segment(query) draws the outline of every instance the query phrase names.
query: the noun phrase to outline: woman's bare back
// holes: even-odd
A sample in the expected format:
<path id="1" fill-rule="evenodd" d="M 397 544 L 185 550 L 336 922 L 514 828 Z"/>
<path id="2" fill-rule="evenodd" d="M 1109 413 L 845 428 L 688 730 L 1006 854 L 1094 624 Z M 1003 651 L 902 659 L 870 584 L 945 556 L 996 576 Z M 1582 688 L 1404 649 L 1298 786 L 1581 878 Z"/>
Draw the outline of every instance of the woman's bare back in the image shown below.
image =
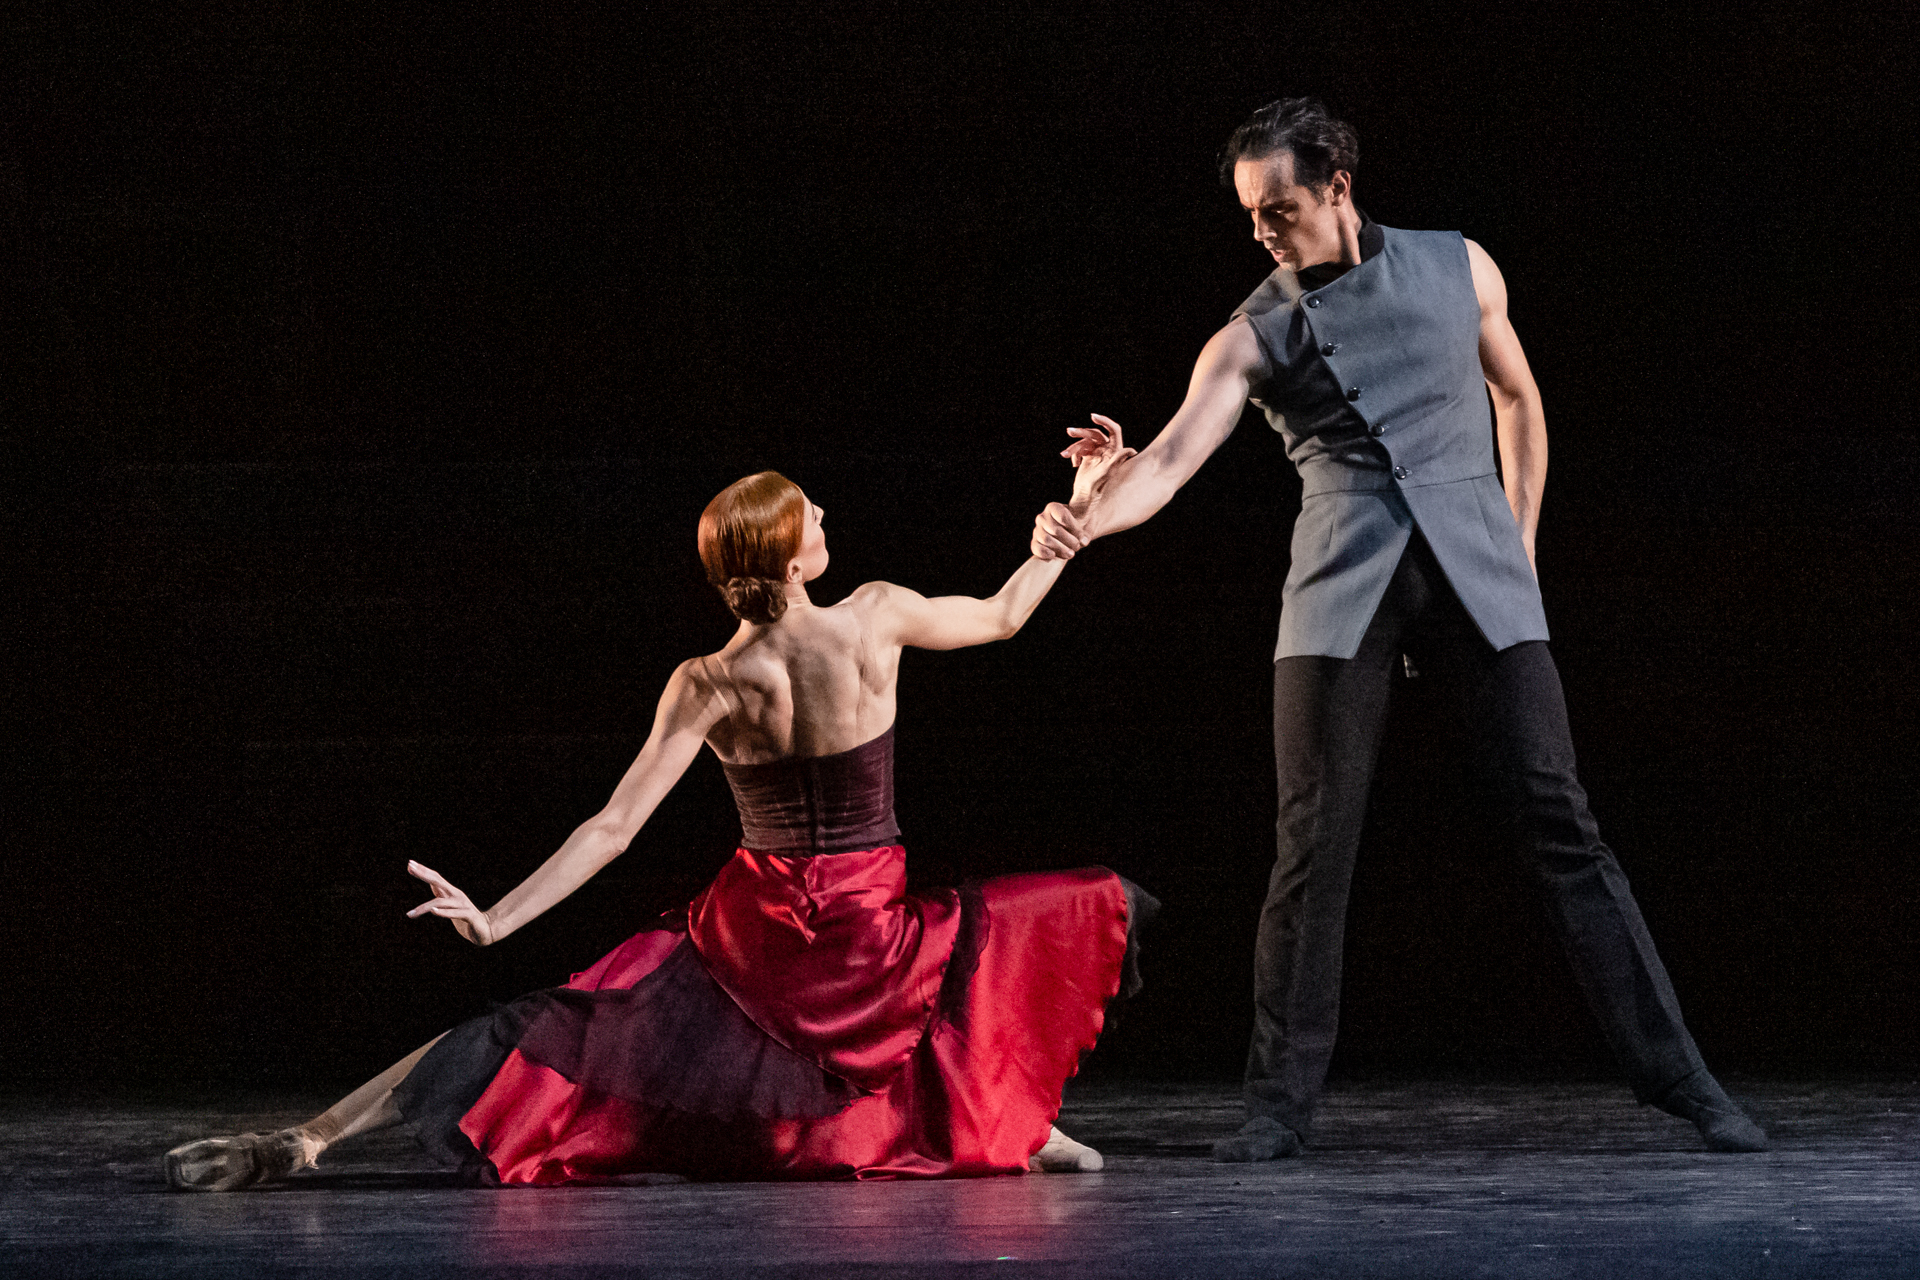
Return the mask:
<path id="1" fill-rule="evenodd" d="M 875 592 L 865 587 L 831 608 L 796 602 L 777 622 L 764 625 L 744 624 L 723 650 L 699 660 L 695 667 L 726 705 L 726 714 L 707 732 L 706 741 L 724 762 L 743 764 L 835 754 L 871 741 L 894 723 L 900 644 L 877 641 L 872 623 Z"/>

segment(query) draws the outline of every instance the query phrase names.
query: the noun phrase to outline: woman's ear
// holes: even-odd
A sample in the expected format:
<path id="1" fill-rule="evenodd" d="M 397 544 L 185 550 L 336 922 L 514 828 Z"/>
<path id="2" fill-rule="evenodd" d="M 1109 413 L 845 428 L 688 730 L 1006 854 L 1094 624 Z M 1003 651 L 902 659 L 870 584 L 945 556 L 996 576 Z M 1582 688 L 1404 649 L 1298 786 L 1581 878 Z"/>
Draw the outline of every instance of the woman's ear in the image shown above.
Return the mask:
<path id="1" fill-rule="evenodd" d="M 786 572 L 786 582 L 795 584 L 804 582 L 804 571 L 800 559 L 796 557 L 789 562 Z"/>

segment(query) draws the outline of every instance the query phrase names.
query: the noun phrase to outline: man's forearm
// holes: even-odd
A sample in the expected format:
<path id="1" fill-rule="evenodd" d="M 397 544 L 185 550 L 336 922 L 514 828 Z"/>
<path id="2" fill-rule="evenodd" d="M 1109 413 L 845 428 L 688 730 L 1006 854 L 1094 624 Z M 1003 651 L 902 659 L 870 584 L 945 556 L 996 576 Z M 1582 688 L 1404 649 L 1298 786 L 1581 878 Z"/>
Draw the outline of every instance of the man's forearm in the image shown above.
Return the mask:
<path id="1" fill-rule="evenodd" d="M 1079 513 L 1091 539 L 1128 529 L 1144 522 L 1165 506 L 1179 488 L 1179 480 L 1169 474 L 1159 458 L 1143 452 L 1116 465 L 1084 513 Z"/>
<path id="2" fill-rule="evenodd" d="M 1089 540 L 1136 526 L 1155 515 L 1231 434 L 1244 408 L 1252 378 L 1264 361 L 1253 330 L 1238 316 L 1209 340 L 1197 362 L 1183 405 L 1146 449 L 1119 462 L 1099 481 L 1084 511 L 1078 497 L 1069 507 L 1070 521 L 1057 518 L 1057 503 L 1037 519 L 1033 548 L 1037 556 L 1070 555 Z M 1093 421 L 1120 441 L 1118 424 L 1096 413 Z M 1081 445 L 1069 446 L 1070 457 Z"/>
<path id="3" fill-rule="evenodd" d="M 1500 449 L 1505 492 L 1530 560 L 1533 556 L 1547 470 L 1548 450 L 1543 408 L 1539 397 L 1515 398 L 1507 404 L 1496 403 L 1498 444 Z"/>

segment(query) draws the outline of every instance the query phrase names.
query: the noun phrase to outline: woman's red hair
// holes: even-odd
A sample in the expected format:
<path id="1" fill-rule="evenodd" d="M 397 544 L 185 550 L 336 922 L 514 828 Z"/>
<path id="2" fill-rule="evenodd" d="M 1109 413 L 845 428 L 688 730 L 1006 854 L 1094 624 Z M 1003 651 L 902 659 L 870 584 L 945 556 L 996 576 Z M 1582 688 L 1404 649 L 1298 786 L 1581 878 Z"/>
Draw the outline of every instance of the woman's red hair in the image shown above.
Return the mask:
<path id="1" fill-rule="evenodd" d="M 774 471 L 764 471 L 737 481 L 714 498 L 699 517 L 698 549 L 706 574 L 736 616 L 753 623 L 772 623 L 786 610 L 785 580 L 788 564 L 798 555 L 805 528 L 805 499 L 799 487 Z"/>

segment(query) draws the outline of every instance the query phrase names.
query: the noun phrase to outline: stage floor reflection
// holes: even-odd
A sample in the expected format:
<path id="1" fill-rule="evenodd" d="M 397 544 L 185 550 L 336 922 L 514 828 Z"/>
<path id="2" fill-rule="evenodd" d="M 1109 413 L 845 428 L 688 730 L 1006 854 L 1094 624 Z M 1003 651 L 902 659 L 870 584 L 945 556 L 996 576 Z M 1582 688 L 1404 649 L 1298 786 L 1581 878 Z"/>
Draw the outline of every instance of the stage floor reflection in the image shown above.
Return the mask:
<path id="1" fill-rule="evenodd" d="M 1106 1153 L 1105 1172 L 926 1183 L 706 1184 L 665 1181 L 611 1187 L 470 1191 L 425 1163 L 402 1133 L 380 1134 L 330 1155 L 321 1168 L 272 1188 L 230 1195 L 169 1194 L 161 1179 L 160 1152 L 194 1136 L 280 1126 L 317 1111 L 323 1097 L 57 1100 L 17 1096 L 0 1103 L 0 1271 L 7 1275 L 460 1277 L 1034 1275 L 1105 1277 L 1376 1276 L 1447 1277 L 1913 1276 L 1920 1273 L 1920 1082 L 1881 1078 L 1728 1083 L 1774 1136 L 1774 1150 L 1754 1157 L 1705 1153 L 1689 1126 L 1634 1104 L 1622 1086 L 1506 1081 L 1402 1081 L 1344 1085 L 1330 1099 L 1316 1145 L 1305 1158 L 1259 1166 L 1213 1165 L 1207 1144 L 1239 1123 L 1233 1085 L 1102 1083 L 1071 1086 L 1061 1127 Z"/>

